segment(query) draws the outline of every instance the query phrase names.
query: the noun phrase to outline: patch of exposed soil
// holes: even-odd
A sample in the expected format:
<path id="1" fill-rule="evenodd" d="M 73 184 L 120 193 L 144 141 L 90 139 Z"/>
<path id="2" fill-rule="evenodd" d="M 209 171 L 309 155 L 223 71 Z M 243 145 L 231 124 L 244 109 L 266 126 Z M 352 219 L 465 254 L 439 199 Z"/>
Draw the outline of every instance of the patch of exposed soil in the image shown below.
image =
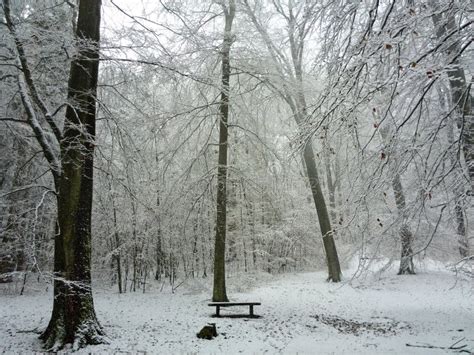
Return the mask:
<path id="1" fill-rule="evenodd" d="M 406 330 L 411 328 L 408 324 L 395 321 L 387 318 L 386 322 L 365 322 L 348 319 L 344 319 L 340 317 L 329 315 L 320 315 L 310 316 L 323 324 L 333 327 L 341 333 L 347 334 L 360 335 L 364 333 L 372 332 L 376 335 L 396 335 L 399 331 Z"/>

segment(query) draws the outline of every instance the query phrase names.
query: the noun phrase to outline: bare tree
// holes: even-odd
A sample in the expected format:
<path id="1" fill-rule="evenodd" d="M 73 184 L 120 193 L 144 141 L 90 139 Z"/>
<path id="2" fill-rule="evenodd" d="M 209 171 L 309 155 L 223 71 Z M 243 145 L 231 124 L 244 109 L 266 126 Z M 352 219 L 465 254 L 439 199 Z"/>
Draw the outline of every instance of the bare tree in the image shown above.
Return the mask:
<path id="1" fill-rule="evenodd" d="M 245 7 L 252 22 L 261 36 L 266 46 L 276 70 L 282 81 L 281 87 L 273 87 L 290 108 L 301 135 L 305 134 L 308 115 L 303 80 L 303 65 L 305 41 L 312 30 L 315 22 L 314 10 L 318 3 L 307 1 L 289 1 L 284 7 L 282 1 L 273 1 L 274 8 L 278 14 L 282 16 L 286 24 L 289 45 L 290 59 L 286 56 L 285 51 L 277 47 L 264 27 L 259 21 L 248 0 L 244 0 Z M 341 270 L 332 227 L 328 211 L 322 189 L 313 148 L 312 136 L 303 143 L 303 160 L 317 213 L 325 251 L 328 270 L 328 281 L 338 282 L 341 280 Z"/>
<path id="2" fill-rule="evenodd" d="M 213 301 L 217 301 L 224 302 L 228 301 L 225 282 L 225 246 L 227 222 L 227 178 L 228 132 L 229 104 L 230 56 L 230 51 L 232 43 L 232 25 L 235 14 L 235 0 L 229 0 L 228 6 L 223 5 L 225 17 L 225 21 L 224 38 L 222 48 L 222 83 L 220 109 L 219 137 L 217 197 L 216 234 L 215 238 L 214 259 L 214 272 Z"/>
<path id="3" fill-rule="evenodd" d="M 470 180 L 471 188 L 471 192 L 474 191 L 474 115 L 472 111 L 472 97 L 470 91 L 471 87 L 467 82 L 464 69 L 461 65 L 459 57 L 469 44 L 462 45 L 460 30 L 456 20 L 452 3 L 441 6 L 437 0 L 431 0 L 431 4 L 434 11 L 432 17 L 438 39 L 440 42 L 439 47 L 446 53 L 448 64 L 446 71 L 448 77 L 452 100 L 455 110 L 457 118 L 457 127 L 461 129 L 462 143 L 462 148 Z"/>

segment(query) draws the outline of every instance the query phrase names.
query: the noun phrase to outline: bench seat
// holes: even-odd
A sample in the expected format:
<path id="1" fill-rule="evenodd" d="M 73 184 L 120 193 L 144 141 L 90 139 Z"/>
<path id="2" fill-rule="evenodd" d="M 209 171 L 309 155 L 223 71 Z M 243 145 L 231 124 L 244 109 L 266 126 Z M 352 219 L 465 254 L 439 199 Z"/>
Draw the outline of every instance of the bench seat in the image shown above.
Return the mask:
<path id="1" fill-rule="evenodd" d="M 249 306 L 249 317 L 254 318 L 260 317 L 254 314 L 254 306 L 262 305 L 261 304 L 260 302 L 211 302 L 207 304 L 210 306 L 216 307 L 216 310 L 215 317 L 220 317 L 220 308 L 223 307 L 244 306 Z"/>

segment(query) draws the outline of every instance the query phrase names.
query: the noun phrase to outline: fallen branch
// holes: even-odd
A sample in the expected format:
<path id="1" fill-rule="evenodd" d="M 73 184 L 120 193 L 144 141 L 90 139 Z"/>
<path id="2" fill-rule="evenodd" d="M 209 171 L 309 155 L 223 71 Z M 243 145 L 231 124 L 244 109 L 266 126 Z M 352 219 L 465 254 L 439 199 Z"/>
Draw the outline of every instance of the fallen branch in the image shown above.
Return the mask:
<path id="1" fill-rule="evenodd" d="M 437 346 L 430 344 L 412 344 L 406 343 L 407 348 L 408 347 L 427 348 L 432 349 L 453 350 L 461 353 L 464 352 L 470 354 L 471 354 L 471 350 L 465 349 L 467 346 L 467 344 L 462 345 L 458 345 L 461 341 L 465 340 L 465 338 L 461 338 L 450 346 L 448 347 L 441 346 Z"/>
<path id="2" fill-rule="evenodd" d="M 172 293 L 174 293 L 178 287 L 180 287 L 186 280 L 186 279 L 184 280 L 176 286 L 172 286 Z"/>
<path id="3" fill-rule="evenodd" d="M 30 333 L 41 334 L 41 330 L 39 330 L 39 327 L 36 327 L 36 328 L 29 330 L 18 330 L 15 332 L 20 333 Z"/>

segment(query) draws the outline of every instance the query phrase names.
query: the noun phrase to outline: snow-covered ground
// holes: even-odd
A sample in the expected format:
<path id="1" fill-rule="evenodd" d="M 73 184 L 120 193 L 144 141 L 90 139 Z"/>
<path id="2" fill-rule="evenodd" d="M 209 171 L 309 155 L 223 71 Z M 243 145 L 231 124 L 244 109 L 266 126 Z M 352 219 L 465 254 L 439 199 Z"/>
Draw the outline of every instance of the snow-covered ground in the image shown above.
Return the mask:
<path id="1" fill-rule="evenodd" d="M 410 347 L 405 344 L 422 346 L 429 345 L 447 348 L 456 343 L 466 352 L 474 350 L 474 286 L 471 280 L 462 280 L 450 272 L 432 268 L 411 276 L 396 276 L 393 269 L 387 271 L 381 276 L 355 280 L 341 284 L 326 284 L 323 272 L 288 274 L 262 279 L 261 275 L 230 278 L 230 300 L 262 301 L 262 305 L 256 308 L 256 313 L 263 317 L 258 319 L 230 318 L 210 318 L 213 311 L 207 304 L 210 293 L 208 281 L 195 281 L 179 287 L 173 295 L 157 288 L 147 293 L 135 293 L 119 294 L 99 288 L 95 293 L 97 314 L 110 339 L 110 344 L 86 348 L 79 353 L 119 353 L 123 352 L 140 353 L 261 353 L 268 352 L 328 354 L 439 354 L 456 352 L 448 349 Z M 52 300 L 50 293 L 29 290 L 25 296 L 0 295 L 0 353 L 41 351 L 36 331 L 45 327 L 50 315 Z M 195 334 L 209 322 L 216 322 L 219 336 L 213 340 L 199 340 Z M 250 287 L 244 292 L 237 292 L 232 285 L 243 281 L 246 285 L 261 284 L 257 287 Z M 248 312 L 247 308 L 237 309 L 231 308 L 222 312 Z"/>

